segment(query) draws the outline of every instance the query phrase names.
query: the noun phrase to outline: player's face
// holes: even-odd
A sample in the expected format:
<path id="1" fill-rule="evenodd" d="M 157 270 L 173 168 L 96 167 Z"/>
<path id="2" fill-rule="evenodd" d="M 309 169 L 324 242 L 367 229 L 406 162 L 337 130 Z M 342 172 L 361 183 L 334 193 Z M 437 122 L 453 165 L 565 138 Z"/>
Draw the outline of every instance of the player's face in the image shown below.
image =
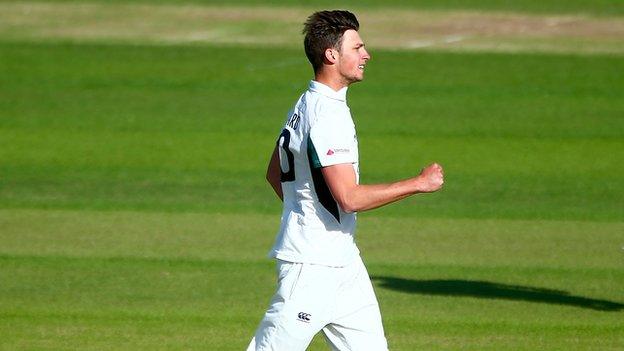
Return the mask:
<path id="1" fill-rule="evenodd" d="M 363 80 L 364 76 L 364 69 L 367 62 L 371 57 L 365 49 L 364 44 L 357 31 L 350 29 L 343 34 L 342 43 L 339 53 L 338 70 L 341 77 L 346 85 Z"/>

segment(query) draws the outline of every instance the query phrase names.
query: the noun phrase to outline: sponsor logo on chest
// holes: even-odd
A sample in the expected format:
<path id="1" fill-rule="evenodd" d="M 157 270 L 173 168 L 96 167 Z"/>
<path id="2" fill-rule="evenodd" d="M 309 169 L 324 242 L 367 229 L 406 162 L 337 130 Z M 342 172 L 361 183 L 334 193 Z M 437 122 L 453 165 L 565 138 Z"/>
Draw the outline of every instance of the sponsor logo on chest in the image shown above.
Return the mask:
<path id="1" fill-rule="evenodd" d="M 335 154 L 346 154 L 350 153 L 350 149 L 340 148 L 335 148 L 333 149 L 328 149 L 326 155 L 331 156 Z"/>

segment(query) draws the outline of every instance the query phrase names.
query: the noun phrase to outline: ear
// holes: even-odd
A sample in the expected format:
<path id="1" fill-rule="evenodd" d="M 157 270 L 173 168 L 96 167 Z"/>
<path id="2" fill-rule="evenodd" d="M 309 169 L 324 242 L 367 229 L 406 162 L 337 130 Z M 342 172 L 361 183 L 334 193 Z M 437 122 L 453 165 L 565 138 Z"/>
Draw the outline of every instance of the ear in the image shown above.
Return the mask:
<path id="1" fill-rule="evenodd" d="M 325 60 L 333 64 L 334 63 L 337 61 L 338 54 L 336 50 L 332 48 L 328 48 L 325 50 L 325 54 L 324 56 Z"/>

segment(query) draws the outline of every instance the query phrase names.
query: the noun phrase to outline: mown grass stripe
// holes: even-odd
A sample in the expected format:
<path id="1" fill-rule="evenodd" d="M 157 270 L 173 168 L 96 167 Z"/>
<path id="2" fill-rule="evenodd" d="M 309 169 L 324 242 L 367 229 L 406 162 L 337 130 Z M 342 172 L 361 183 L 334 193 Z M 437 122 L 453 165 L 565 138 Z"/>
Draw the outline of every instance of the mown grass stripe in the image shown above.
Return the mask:
<path id="1" fill-rule="evenodd" d="M 313 11 L 310 7 L 262 7 L 179 5 L 158 4 L 82 3 L 63 2 L 49 3 L 10 3 L 0 3 L 0 36 L 10 40 L 56 41 L 150 43 L 158 45 L 195 44 L 226 44 L 260 46 L 280 46 L 293 47 L 301 45 L 299 29 L 302 21 Z M 362 32 L 371 48 L 399 49 L 403 50 L 424 49 L 462 51 L 499 51 L 512 52 L 535 51 L 583 53 L 587 54 L 604 53 L 622 54 L 622 37 L 624 33 L 624 20 L 619 17 L 595 17 L 584 15 L 535 15 L 448 10 L 443 12 L 431 11 L 398 10 L 390 8 L 358 10 L 362 24 Z"/>

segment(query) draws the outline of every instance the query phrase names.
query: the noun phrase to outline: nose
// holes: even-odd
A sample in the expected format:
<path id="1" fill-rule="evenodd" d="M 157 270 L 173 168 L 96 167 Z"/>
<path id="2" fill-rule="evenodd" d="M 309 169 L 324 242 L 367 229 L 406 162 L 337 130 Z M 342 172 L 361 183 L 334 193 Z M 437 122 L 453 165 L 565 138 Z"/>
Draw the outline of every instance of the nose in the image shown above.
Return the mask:
<path id="1" fill-rule="evenodd" d="M 367 61 L 371 59 L 371 56 L 365 48 L 363 48 L 363 54 L 362 59 L 366 60 Z"/>

